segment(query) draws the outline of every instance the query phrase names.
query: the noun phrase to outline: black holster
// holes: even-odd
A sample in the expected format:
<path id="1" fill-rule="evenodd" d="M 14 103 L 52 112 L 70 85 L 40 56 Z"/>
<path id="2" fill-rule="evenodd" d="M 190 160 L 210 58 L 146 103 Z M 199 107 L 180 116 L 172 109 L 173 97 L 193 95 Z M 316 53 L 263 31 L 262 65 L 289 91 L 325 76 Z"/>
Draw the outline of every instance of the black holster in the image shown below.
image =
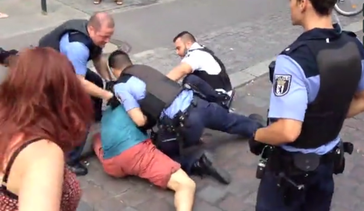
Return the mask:
<path id="1" fill-rule="evenodd" d="M 334 174 L 342 174 L 345 168 L 345 158 L 344 153 L 352 154 L 354 150 L 354 146 L 352 143 L 348 142 L 341 142 L 335 150 L 335 152 L 336 156 L 333 157 L 334 163 Z"/>
<path id="2" fill-rule="evenodd" d="M 196 107 L 197 105 L 197 101 L 195 97 L 192 101 L 190 106 L 184 112 L 180 111 L 175 115 L 173 119 L 168 117 L 169 116 L 164 115 L 160 121 L 161 124 L 159 125 L 160 129 L 162 129 L 166 130 L 171 133 L 175 133 L 176 135 L 176 140 L 178 141 L 180 149 L 180 153 L 183 154 L 185 147 L 186 149 L 185 144 L 183 140 L 183 136 L 181 132 L 182 128 L 189 127 L 189 125 L 186 125 L 185 122 L 186 118 L 189 116 L 189 112 L 192 107 Z"/>

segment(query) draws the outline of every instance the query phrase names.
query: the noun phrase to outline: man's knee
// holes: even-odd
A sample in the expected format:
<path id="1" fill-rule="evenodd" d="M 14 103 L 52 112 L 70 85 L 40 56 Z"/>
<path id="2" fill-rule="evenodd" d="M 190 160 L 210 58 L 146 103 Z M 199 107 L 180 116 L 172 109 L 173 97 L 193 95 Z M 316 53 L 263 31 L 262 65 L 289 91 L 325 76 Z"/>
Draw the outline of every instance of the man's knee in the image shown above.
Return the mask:
<path id="1" fill-rule="evenodd" d="M 182 83 L 184 84 L 186 83 L 193 86 L 194 85 L 198 85 L 201 79 L 197 76 L 193 74 L 189 74 L 184 78 Z"/>
<path id="2" fill-rule="evenodd" d="M 189 191 L 194 192 L 196 188 L 196 184 L 181 168 L 171 175 L 170 181 L 169 179 L 167 186 L 169 186 L 167 187 L 175 191 L 184 190 L 188 189 Z"/>

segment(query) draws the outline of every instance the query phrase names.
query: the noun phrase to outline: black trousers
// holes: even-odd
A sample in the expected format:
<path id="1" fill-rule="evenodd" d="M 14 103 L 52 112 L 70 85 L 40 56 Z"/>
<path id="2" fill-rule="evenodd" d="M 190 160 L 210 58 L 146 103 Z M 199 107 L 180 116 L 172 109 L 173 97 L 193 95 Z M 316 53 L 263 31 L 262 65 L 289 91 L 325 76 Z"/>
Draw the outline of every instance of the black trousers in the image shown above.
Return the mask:
<path id="1" fill-rule="evenodd" d="M 83 151 L 85 144 L 84 142 L 82 145 L 74 148 L 68 155 L 68 163 L 71 165 L 76 163 L 79 161 Z M 93 104 L 95 119 L 96 123 L 97 122 L 101 121 L 102 113 L 102 106 L 103 102 L 102 99 L 90 96 Z M 85 79 L 93 83 L 98 86 L 98 87 L 103 88 L 103 81 L 101 77 L 96 73 L 88 69 L 88 70 L 85 76 Z"/>
<path id="2" fill-rule="evenodd" d="M 102 108 L 103 100 L 95 97 L 91 97 L 94 109 L 95 119 L 96 123 L 97 122 L 101 121 L 102 113 Z M 98 86 L 98 87 L 103 88 L 103 81 L 101 77 L 96 73 L 88 69 L 88 70 L 85 76 L 85 79 L 93 83 Z"/>

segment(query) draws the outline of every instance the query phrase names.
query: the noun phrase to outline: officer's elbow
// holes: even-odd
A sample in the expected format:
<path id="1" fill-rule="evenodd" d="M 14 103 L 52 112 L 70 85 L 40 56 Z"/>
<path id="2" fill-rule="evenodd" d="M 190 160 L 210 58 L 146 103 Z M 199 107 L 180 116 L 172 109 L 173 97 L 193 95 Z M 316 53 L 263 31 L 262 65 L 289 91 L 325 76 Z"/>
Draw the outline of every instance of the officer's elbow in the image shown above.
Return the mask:
<path id="1" fill-rule="evenodd" d="M 129 109 L 128 114 L 133 121 L 138 127 L 142 127 L 147 123 L 147 119 L 141 111 L 140 108 L 135 108 L 130 110 Z"/>
<path id="2" fill-rule="evenodd" d="M 146 125 L 147 122 L 145 118 L 139 118 L 134 120 L 133 118 L 133 120 L 136 124 L 138 127 L 142 127 Z"/>
<path id="3" fill-rule="evenodd" d="M 293 143 L 298 137 L 299 136 L 295 133 L 290 132 L 292 131 L 288 131 L 284 133 L 284 138 L 287 142 L 288 143 Z"/>
<path id="4" fill-rule="evenodd" d="M 297 140 L 301 132 L 302 127 L 302 123 L 298 121 L 292 120 L 288 120 L 288 121 L 284 123 L 284 126 L 282 131 L 283 133 L 284 138 L 288 143 L 292 143 Z"/>
<path id="5" fill-rule="evenodd" d="M 141 127 L 145 126 L 147 122 L 146 119 L 147 118 L 142 117 L 138 116 L 140 117 L 136 117 L 132 118 L 133 122 L 139 127 Z"/>

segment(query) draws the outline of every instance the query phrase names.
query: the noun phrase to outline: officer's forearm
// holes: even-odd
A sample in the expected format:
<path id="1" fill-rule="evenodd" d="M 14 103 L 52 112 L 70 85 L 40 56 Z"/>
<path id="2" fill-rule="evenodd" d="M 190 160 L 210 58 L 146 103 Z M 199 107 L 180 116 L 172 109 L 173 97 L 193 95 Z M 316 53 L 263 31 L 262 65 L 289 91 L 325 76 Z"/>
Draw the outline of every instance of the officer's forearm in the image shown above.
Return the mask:
<path id="1" fill-rule="evenodd" d="M 174 81 L 178 81 L 183 78 L 186 74 L 184 72 L 174 69 L 173 70 L 169 72 L 166 76 L 172 80 Z"/>
<path id="2" fill-rule="evenodd" d="M 108 101 L 113 95 L 112 93 L 108 91 L 101 88 L 89 81 L 88 81 L 81 76 L 79 76 L 79 78 L 83 86 L 88 94 L 94 97 L 95 97 Z"/>
<path id="3" fill-rule="evenodd" d="M 290 137 L 289 133 L 283 124 L 281 124 L 278 122 L 274 123 L 273 123 L 268 126 L 267 127 L 258 129 L 255 134 L 255 140 L 259 142 L 267 144 L 276 146 L 292 142 L 292 138 Z"/>
<path id="4" fill-rule="evenodd" d="M 364 98 L 360 97 L 354 97 L 350 105 L 349 110 L 347 114 L 347 118 L 350 118 L 355 116 L 363 112 L 364 112 Z"/>
<path id="5" fill-rule="evenodd" d="M 141 115 L 140 118 L 136 119 L 133 119 L 133 120 L 138 127 L 142 127 L 146 125 L 147 123 L 147 117 L 143 115 Z"/>
<path id="6" fill-rule="evenodd" d="M 94 66 L 96 70 L 104 79 L 109 81 L 110 79 L 111 81 L 111 77 L 109 72 L 108 69 L 106 61 L 102 58 L 101 57 L 93 61 Z"/>

